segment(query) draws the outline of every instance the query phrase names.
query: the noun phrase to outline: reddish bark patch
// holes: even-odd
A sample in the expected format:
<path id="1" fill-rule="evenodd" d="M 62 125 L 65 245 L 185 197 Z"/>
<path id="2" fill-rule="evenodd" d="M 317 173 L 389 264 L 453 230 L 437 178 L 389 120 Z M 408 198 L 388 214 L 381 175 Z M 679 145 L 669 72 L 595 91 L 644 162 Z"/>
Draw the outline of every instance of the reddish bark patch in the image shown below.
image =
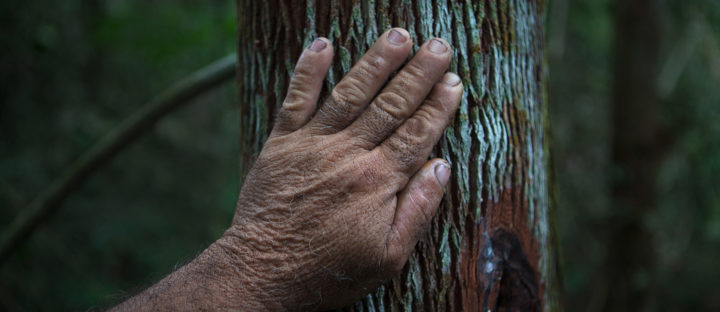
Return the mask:
<path id="1" fill-rule="evenodd" d="M 461 271 L 460 282 L 462 290 L 462 305 L 464 311 L 542 311 L 541 299 L 544 290 L 538 269 L 539 258 L 537 244 L 527 223 L 527 202 L 523 199 L 518 202 L 519 196 L 508 187 L 502 191 L 499 201 L 486 203 L 486 215 L 476 222 L 468 221 L 467 229 L 471 234 L 466 237 L 460 263 Z"/>

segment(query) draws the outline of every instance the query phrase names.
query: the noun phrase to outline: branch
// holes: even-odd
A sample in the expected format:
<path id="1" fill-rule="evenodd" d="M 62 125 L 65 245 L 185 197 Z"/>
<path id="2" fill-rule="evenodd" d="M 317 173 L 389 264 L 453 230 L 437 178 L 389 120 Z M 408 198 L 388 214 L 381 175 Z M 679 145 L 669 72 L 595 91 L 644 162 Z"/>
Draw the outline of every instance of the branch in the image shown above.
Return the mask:
<path id="1" fill-rule="evenodd" d="M 712 28 L 706 18 L 702 17 L 701 24 L 703 29 L 705 33 L 705 51 L 709 64 L 710 72 L 716 81 L 720 83 L 720 46 L 716 40 L 716 36 Z"/>
<path id="2" fill-rule="evenodd" d="M 691 60 L 701 38 L 701 25 L 697 18 L 697 12 L 696 17 L 689 22 L 682 36 L 684 39 L 678 44 L 674 46 L 659 74 L 657 80 L 657 93 L 661 99 L 665 99 L 669 97 L 675 89 L 682 74 Z"/>
<path id="3" fill-rule="evenodd" d="M 81 156 L 26 207 L 18 215 L 0 236 L 0 266 L 6 261 L 16 247 L 31 235 L 33 231 L 44 221 L 54 214 L 69 195 L 80 186 L 98 169 L 104 166 L 124 149 L 146 133 L 161 119 L 193 98 L 217 86 L 233 77 L 236 61 L 236 54 L 231 54 L 195 72 L 166 90 L 146 104 L 137 112 L 129 117 Z"/>
<path id="4" fill-rule="evenodd" d="M 569 5 L 568 0 L 557 0 L 552 1 L 549 20 L 548 42 L 547 49 L 551 61 L 561 61 L 564 55 L 566 39 L 565 41 L 568 12 L 568 7 Z"/>

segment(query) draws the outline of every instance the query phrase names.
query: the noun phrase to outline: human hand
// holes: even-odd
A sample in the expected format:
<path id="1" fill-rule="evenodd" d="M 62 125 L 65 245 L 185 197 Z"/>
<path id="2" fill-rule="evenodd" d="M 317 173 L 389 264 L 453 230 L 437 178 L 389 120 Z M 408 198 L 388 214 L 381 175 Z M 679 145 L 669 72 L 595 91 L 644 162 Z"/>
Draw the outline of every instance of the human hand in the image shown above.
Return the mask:
<path id="1" fill-rule="evenodd" d="M 316 109 L 322 84 L 333 58 L 333 47 L 326 38 L 317 39 L 303 52 L 296 66 L 286 98 L 270 135 L 254 165 L 246 177 L 231 228 L 211 248 L 219 251 L 224 267 L 231 268 L 229 285 L 258 307 L 274 310 L 323 309 L 338 307 L 352 302 L 401 270 L 435 213 L 443 195 L 443 188 L 449 179 L 450 169 L 444 160 L 427 158 L 456 110 L 462 94 L 462 85 L 458 75 L 446 73 L 452 53 L 448 44 L 440 39 L 426 41 L 412 59 L 385 85 L 388 79 L 406 60 L 412 47 L 412 40 L 406 30 L 395 28 L 383 34 L 374 45 L 338 84 L 320 107 Z"/>

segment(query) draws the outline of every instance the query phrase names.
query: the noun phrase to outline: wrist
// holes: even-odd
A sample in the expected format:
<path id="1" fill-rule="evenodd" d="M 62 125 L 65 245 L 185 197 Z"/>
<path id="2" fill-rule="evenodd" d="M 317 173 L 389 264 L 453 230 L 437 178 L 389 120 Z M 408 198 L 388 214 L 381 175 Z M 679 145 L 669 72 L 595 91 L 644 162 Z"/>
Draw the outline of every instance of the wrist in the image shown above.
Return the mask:
<path id="1" fill-rule="evenodd" d="M 242 294 L 243 298 L 261 310 L 293 310 L 303 303 L 303 298 L 307 298 L 307 289 L 308 283 L 303 282 L 306 268 L 302 265 L 307 261 L 305 257 L 290 251 L 296 249 L 292 247 L 293 243 L 288 240 L 275 238 L 266 228 L 260 229 L 248 224 L 244 224 L 241 229 L 236 224 L 227 230 L 224 235 L 209 247 L 207 251 L 219 255 L 227 276 L 231 276 L 233 287 L 237 288 Z"/>
<path id="2" fill-rule="evenodd" d="M 269 307 L 265 306 L 259 296 L 253 293 L 254 289 L 252 283 L 246 281 L 245 274 L 231 259 L 217 241 L 206 249 L 191 262 L 179 268 L 148 289 L 115 307 L 112 311 L 187 311 L 202 310 L 225 311 L 268 311 Z"/>
<path id="3" fill-rule="evenodd" d="M 226 237 L 222 237 L 206 249 L 200 257 L 208 258 L 200 265 L 211 268 L 216 272 L 214 280 L 210 283 L 214 284 L 216 289 L 222 289 L 230 295 L 223 298 L 230 301 L 227 306 L 233 309 L 251 311 L 263 311 L 278 310 L 273 308 L 268 297 L 268 283 L 257 275 L 254 270 L 248 263 L 242 247 L 239 246 Z"/>

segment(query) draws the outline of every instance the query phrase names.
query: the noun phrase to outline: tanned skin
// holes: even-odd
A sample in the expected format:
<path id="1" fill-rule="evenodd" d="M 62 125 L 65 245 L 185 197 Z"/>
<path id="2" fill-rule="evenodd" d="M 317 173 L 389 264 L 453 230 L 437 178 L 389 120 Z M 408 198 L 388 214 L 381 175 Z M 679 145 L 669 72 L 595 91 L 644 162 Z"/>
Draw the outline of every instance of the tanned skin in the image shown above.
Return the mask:
<path id="1" fill-rule="evenodd" d="M 336 86 L 322 105 L 318 105 L 320 90 L 333 58 L 333 47 L 326 38 L 317 38 L 300 56 L 284 102 L 271 133 L 242 187 L 232 225 L 222 236 L 195 259 L 148 289 L 114 308 L 115 311 L 176 311 L 197 310 L 270 311 L 323 310 L 341 307 L 357 300 L 400 272 L 417 242 L 425 232 L 440 203 L 451 170 L 443 159 L 428 160 L 429 154 L 450 121 L 460 101 L 463 89 L 459 76 L 447 72 L 452 53 L 449 44 L 441 39 L 427 40 L 407 64 L 413 41 L 406 29 L 395 28 L 386 32 Z M 397 71 L 396 75 L 383 87 L 392 74 Z"/>

